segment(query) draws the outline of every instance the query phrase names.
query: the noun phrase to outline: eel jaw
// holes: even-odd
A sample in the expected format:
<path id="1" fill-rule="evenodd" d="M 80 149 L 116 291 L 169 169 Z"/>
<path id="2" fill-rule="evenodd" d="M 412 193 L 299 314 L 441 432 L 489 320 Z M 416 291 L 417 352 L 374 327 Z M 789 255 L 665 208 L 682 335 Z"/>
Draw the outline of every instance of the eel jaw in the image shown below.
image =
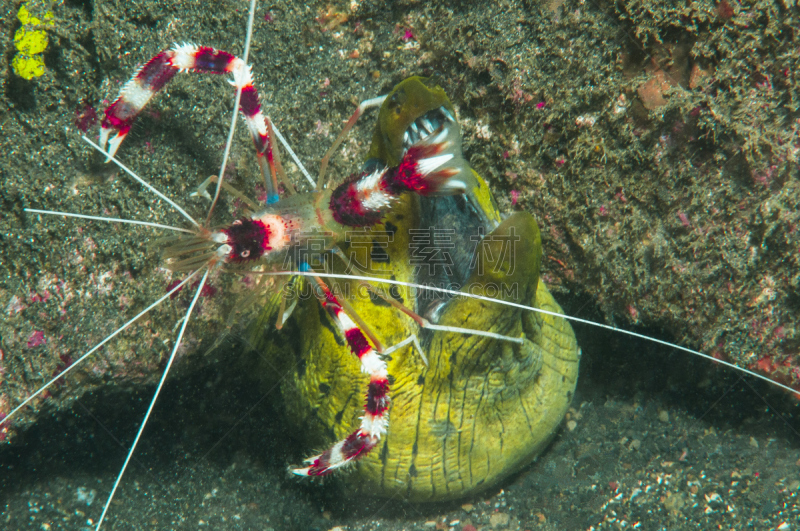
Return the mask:
<path id="1" fill-rule="evenodd" d="M 416 173 L 412 178 L 408 179 L 409 188 L 422 195 L 433 196 L 448 196 L 464 194 L 473 189 L 477 183 L 471 169 L 463 157 L 460 128 L 452 113 L 446 107 L 442 106 L 426 113 L 414 120 L 404 133 L 399 173 Z M 414 166 L 413 172 L 409 172 L 409 165 Z"/>
<path id="2" fill-rule="evenodd" d="M 458 146 L 460 152 L 460 129 L 452 113 L 443 106 L 426 113 L 414 120 L 404 133 L 403 137 L 402 156 L 406 153 L 411 146 L 425 140 L 436 132 L 441 127 L 448 129 L 448 136 L 459 138 Z M 456 128 L 451 132 L 452 128 Z"/>

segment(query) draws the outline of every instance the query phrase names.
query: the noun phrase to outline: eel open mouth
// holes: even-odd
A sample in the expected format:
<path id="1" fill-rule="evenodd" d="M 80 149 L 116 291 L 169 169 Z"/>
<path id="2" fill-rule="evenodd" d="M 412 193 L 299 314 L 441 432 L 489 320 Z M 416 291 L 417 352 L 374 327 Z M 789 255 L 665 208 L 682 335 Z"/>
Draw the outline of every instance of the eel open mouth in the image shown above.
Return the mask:
<path id="1" fill-rule="evenodd" d="M 441 128 L 447 128 L 449 137 L 456 136 L 459 138 L 458 145 L 460 149 L 460 129 L 452 113 L 443 106 L 428 112 L 421 116 L 411 123 L 404 133 L 403 138 L 403 156 L 411 146 L 427 139 Z M 455 128 L 454 135 L 450 132 Z"/>

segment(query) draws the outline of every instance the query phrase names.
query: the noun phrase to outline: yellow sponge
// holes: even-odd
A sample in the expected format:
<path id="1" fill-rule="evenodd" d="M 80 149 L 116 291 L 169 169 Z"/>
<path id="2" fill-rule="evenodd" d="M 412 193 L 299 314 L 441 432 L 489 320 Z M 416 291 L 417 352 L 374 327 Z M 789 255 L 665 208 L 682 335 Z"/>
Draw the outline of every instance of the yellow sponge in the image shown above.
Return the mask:
<path id="1" fill-rule="evenodd" d="M 12 60 L 12 67 L 14 72 L 27 81 L 44 74 L 44 61 L 41 55 L 46 49 L 48 45 L 48 37 L 44 27 L 54 25 L 52 12 L 48 11 L 44 16 L 44 21 L 30 14 L 26 3 L 20 7 L 17 16 L 22 25 L 15 34 L 14 42 L 18 52 Z"/>
<path id="2" fill-rule="evenodd" d="M 12 67 L 14 72 L 19 76 L 27 80 L 43 75 L 44 71 L 44 62 L 41 55 L 28 56 L 19 52 L 12 60 Z"/>

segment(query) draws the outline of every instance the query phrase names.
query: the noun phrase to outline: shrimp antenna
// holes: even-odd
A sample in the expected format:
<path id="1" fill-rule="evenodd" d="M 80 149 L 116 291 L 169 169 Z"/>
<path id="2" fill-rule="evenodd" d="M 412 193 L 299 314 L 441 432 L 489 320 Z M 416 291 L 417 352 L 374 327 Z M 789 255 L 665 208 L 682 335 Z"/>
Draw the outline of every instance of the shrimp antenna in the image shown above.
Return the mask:
<path id="1" fill-rule="evenodd" d="M 218 176 L 216 189 L 206 220 L 206 225 L 208 224 L 221 191 L 222 183 L 232 144 L 237 122 L 242 90 L 241 86 L 237 83 L 234 103 L 228 137 L 225 145 L 223 157 L 220 169 Z M 250 5 L 244 51 L 242 58 L 244 64 L 246 69 L 248 60 L 254 23 L 254 19 L 256 4 L 256 0 L 251 0 Z"/>
<path id="2" fill-rule="evenodd" d="M 190 230 L 157 223 L 109 217 L 97 216 L 66 212 L 24 208 L 25 212 L 56 216 L 61 216 L 92 220 L 104 221 L 114 223 L 122 223 L 138 225 L 149 227 L 193 234 Z"/>
<path id="3" fill-rule="evenodd" d="M 200 224 L 196 221 L 182 208 L 176 203 L 167 197 L 151 185 L 145 181 L 134 172 L 118 160 L 112 155 L 110 155 L 86 136 L 83 134 L 82 139 L 99 152 L 110 159 L 119 167 L 129 175 L 156 195 L 174 208 L 196 227 L 199 229 L 201 228 Z"/>
<path id="4" fill-rule="evenodd" d="M 0 425 L 9 421 L 19 411 L 52 385 L 65 376 L 79 365 L 87 358 L 150 311 L 172 296 L 191 280 L 200 270 L 193 273 L 163 296 L 125 323 L 78 359 L 56 375 L 12 410 L 0 421 Z"/>
<path id="5" fill-rule="evenodd" d="M 575 322 L 616 332 L 688 353 L 720 364 L 734 370 L 760 379 L 800 397 L 800 391 L 748 369 L 690 348 L 635 332 L 596 322 L 518 303 L 493 298 L 467 292 L 462 292 L 449 289 L 389 279 L 357 275 L 351 275 L 296 271 L 277 271 L 275 272 L 263 272 L 263 274 L 275 276 L 307 276 L 314 277 L 369 281 L 443 293 L 448 295 L 465 297 L 552 316 L 559 317 Z"/>
<path id="6" fill-rule="evenodd" d="M 150 404 L 124 462 L 105 504 L 101 515 L 95 529 L 99 531 L 115 494 L 142 434 L 164 384 L 169 371 L 173 363 L 181 343 L 192 312 L 201 293 L 210 272 L 211 268 L 207 267 L 183 320 L 180 331 L 176 340 L 174 346 Z M 200 271 L 196 270 L 192 276 Z"/>
<path id="7" fill-rule="evenodd" d="M 312 189 L 316 188 L 316 183 L 304 166 L 285 138 L 278 129 L 273 121 L 271 125 L 273 132 L 274 130 L 275 135 L 287 151 L 300 170 L 312 186 Z"/>

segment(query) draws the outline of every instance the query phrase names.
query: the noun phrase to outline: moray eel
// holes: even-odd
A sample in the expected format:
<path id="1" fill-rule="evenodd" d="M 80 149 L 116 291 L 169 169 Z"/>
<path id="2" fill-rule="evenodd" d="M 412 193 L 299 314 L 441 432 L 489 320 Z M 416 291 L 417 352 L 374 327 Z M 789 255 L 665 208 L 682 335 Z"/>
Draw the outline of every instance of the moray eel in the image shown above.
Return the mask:
<path id="1" fill-rule="evenodd" d="M 391 400 L 388 431 L 377 447 L 350 467 L 345 479 L 368 494 L 398 496 L 413 501 L 436 501 L 460 498 L 490 487 L 528 464 L 547 445 L 564 416 L 575 390 L 580 354 L 573 331 L 565 319 L 473 299 L 372 283 L 384 292 L 380 298 L 358 282 L 326 280 L 337 295 L 343 296 L 386 349 L 415 333 L 429 362 L 412 346 L 404 346 L 388 355 Z M 350 272 L 465 291 L 562 313 L 540 278 L 541 241 L 538 226 L 528 213 L 518 212 L 502 220 L 486 182 L 471 169 L 478 184 L 464 196 L 423 198 L 407 193 L 382 225 L 354 231 L 338 246 L 349 261 Z M 274 326 L 277 311 L 274 297 L 254 325 L 252 342 L 265 354 L 265 373 L 271 375 L 289 373 L 280 381 L 288 418 L 298 439 L 311 451 L 323 449 L 352 432 L 359 424 L 368 378 L 315 297 L 303 296 L 304 279 L 294 281 L 299 301 L 281 335 L 263 333 Z M 383 103 L 365 166 L 398 163 L 406 147 L 443 122 L 444 113 L 456 114 L 444 91 L 424 78 L 413 77 L 398 84 Z M 439 325 L 489 331 L 525 340 L 520 344 L 469 334 L 424 330 L 384 299 L 389 297 Z M 315 268 L 342 273 L 347 269 L 344 259 L 323 256 Z"/>

